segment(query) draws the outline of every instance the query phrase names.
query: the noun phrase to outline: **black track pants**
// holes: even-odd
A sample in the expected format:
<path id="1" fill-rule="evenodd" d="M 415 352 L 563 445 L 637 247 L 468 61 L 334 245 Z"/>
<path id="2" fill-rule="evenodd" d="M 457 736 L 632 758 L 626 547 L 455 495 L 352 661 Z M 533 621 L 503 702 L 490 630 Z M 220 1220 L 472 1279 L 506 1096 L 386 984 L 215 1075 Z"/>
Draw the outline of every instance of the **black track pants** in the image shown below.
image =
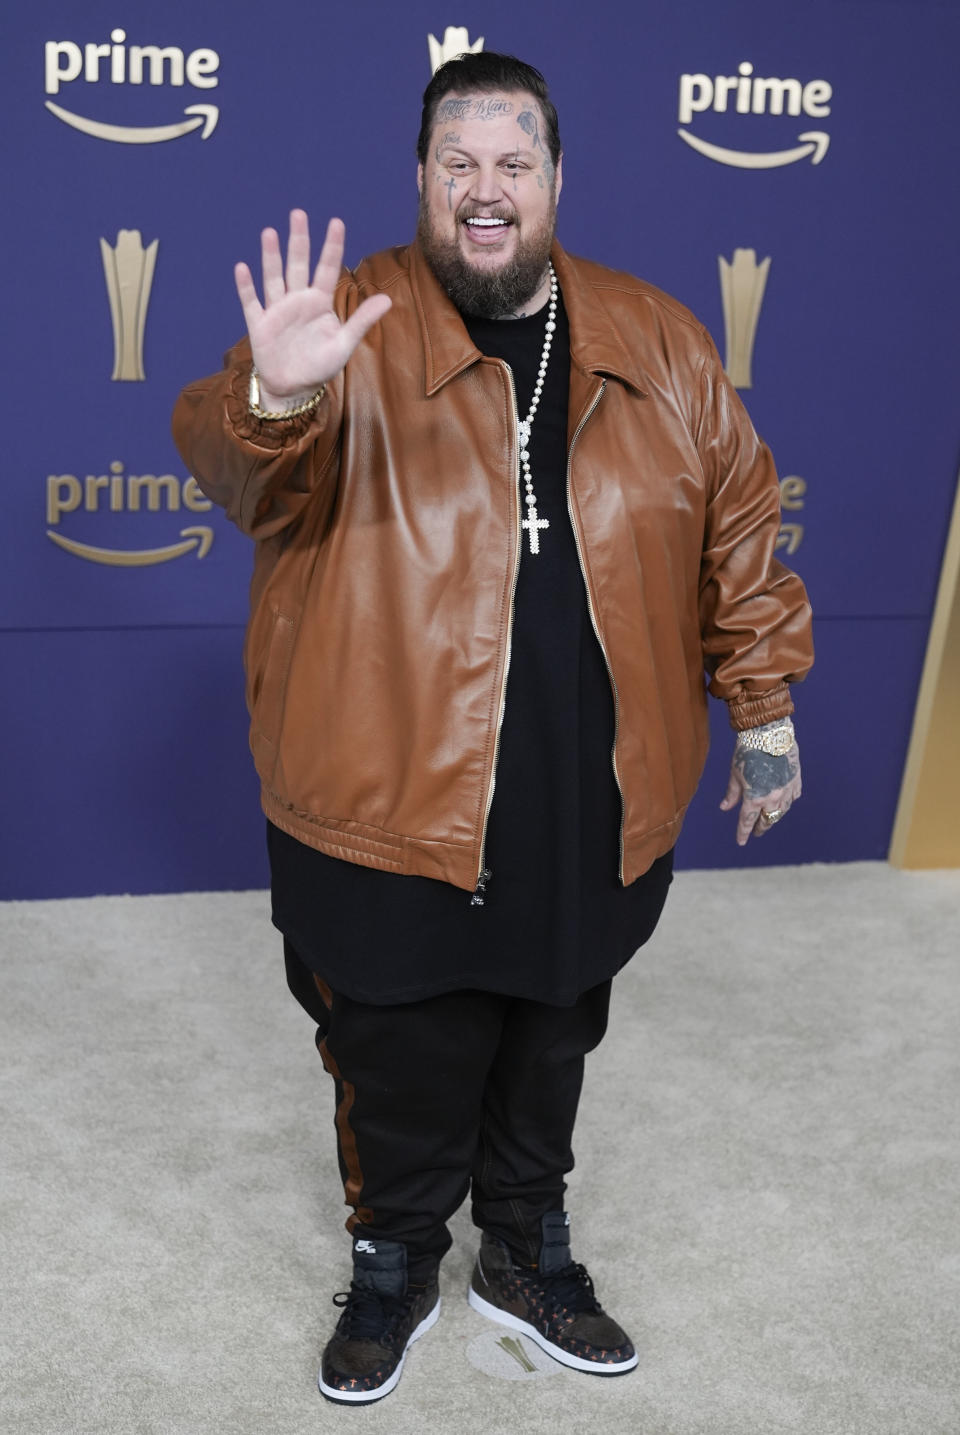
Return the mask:
<path id="1" fill-rule="evenodd" d="M 573 1166 L 571 1140 L 582 1084 L 585 1054 L 598 1045 L 606 1029 L 611 981 L 583 993 L 574 1007 L 561 1007 L 480 991 L 453 992 L 402 1005 L 382 1006 L 357 1002 L 333 991 L 301 962 L 289 941 L 284 941 L 289 988 L 318 1024 L 317 1041 L 325 1066 L 335 1081 L 338 1152 L 346 1202 L 354 1210 L 346 1225 L 353 1235 L 404 1242 L 414 1280 L 442 1257 L 452 1244 L 445 1223 L 471 1192 L 473 1222 L 506 1242 L 517 1260 L 533 1264 L 539 1256 L 541 1215 L 563 1207 L 564 1176 Z"/>

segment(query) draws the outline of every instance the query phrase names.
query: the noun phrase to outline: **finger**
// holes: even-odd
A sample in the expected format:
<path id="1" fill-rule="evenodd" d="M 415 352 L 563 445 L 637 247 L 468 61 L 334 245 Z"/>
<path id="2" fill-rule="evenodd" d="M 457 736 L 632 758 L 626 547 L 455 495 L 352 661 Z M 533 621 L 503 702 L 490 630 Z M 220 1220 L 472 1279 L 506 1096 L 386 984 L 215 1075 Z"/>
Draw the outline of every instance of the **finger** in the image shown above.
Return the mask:
<path id="1" fill-rule="evenodd" d="M 342 338 L 348 345 L 348 352 L 352 353 L 365 335 L 387 312 L 392 306 L 392 300 L 386 295 L 375 295 L 363 301 L 356 311 L 343 325 Z"/>
<path id="2" fill-rule="evenodd" d="M 237 292 L 249 330 L 251 323 L 256 321 L 262 310 L 249 266 L 241 261 L 235 265 L 234 275 Z"/>
<path id="3" fill-rule="evenodd" d="M 342 220 L 332 217 L 328 224 L 326 234 L 313 279 L 313 287 L 331 297 L 340 276 L 343 259 L 345 240 L 345 227 Z"/>
<path id="4" fill-rule="evenodd" d="M 728 811 L 735 805 L 740 792 L 740 783 L 735 775 L 731 773 L 726 794 L 719 805 L 721 810 Z"/>
<path id="5" fill-rule="evenodd" d="M 307 215 L 302 209 L 295 209 L 290 212 L 290 225 L 287 256 L 286 279 L 287 290 L 307 288 L 310 278 L 309 272 L 310 244 L 309 227 Z"/>
<path id="6" fill-rule="evenodd" d="M 736 835 L 737 844 L 741 846 L 746 844 L 751 835 L 762 835 L 766 828 L 766 824 L 762 822 L 759 808 L 757 804 L 750 805 L 746 801 L 742 804 L 739 816 Z"/>
<path id="7" fill-rule="evenodd" d="M 787 797 L 782 797 L 775 801 L 773 793 L 764 800 L 751 834 L 757 837 L 763 836 L 782 821 L 789 811 L 793 801 Z"/>
<path id="8" fill-rule="evenodd" d="M 276 229 L 268 228 L 261 232 L 261 251 L 264 295 L 264 306 L 266 307 L 282 298 L 286 291 L 284 280 L 279 238 Z"/>

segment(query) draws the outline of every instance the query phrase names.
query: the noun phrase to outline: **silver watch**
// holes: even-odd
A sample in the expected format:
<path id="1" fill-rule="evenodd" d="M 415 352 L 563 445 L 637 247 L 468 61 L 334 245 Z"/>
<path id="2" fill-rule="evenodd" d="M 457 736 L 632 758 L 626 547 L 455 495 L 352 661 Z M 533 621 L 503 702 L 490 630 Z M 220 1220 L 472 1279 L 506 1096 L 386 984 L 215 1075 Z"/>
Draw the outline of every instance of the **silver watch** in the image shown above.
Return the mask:
<path id="1" fill-rule="evenodd" d="M 738 733 L 737 747 L 761 751 L 772 756 L 783 756 L 789 751 L 795 740 L 794 726 L 788 716 L 777 726 L 772 728 L 744 730 Z"/>

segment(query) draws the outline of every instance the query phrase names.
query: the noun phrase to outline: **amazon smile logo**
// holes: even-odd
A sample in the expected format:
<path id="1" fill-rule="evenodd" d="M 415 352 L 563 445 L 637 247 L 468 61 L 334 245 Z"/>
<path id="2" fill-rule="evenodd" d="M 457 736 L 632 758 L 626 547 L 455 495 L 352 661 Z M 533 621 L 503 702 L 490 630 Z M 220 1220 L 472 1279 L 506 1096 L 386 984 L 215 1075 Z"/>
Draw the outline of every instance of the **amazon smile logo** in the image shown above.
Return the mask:
<path id="1" fill-rule="evenodd" d="M 60 548 L 78 558 L 108 566 L 131 567 L 150 566 L 166 562 L 194 553 L 198 559 L 204 558 L 212 547 L 214 532 L 210 526 L 189 524 L 179 529 L 177 540 L 165 545 L 140 548 L 116 548 L 79 541 L 57 531 L 62 515 L 82 510 L 90 514 L 153 512 L 171 512 L 206 513 L 212 508 L 211 501 L 204 497 L 193 476 L 182 480 L 171 474 L 155 475 L 125 474 L 123 462 L 116 460 L 109 465 L 109 474 L 87 474 L 83 481 L 74 474 L 49 475 L 46 484 L 47 537 Z"/>
<path id="2" fill-rule="evenodd" d="M 45 43 L 45 94 L 59 96 L 62 87 L 80 81 L 88 85 L 183 87 L 185 83 L 202 91 L 217 87 L 220 57 L 213 49 L 201 48 L 186 54 L 177 46 L 126 45 L 126 32 L 119 27 L 111 31 L 109 43 L 88 42 L 84 46 L 69 40 Z M 168 123 L 136 126 L 112 123 L 77 112 L 48 98 L 44 103 L 51 114 L 74 129 L 98 139 L 129 144 L 148 144 L 172 140 L 199 130 L 201 139 L 209 138 L 218 123 L 219 107 L 205 102 L 184 106 L 183 116 Z"/>
<path id="3" fill-rule="evenodd" d="M 818 120 L 829 116 L 833 89 L 827 80 L 815 79 L 804 83 L 797 79 L 762 78 L 755 75 L 751 62 L 742 61 L 736 75 L 711 77 L 703 73 L 682 74 L 680 78 L 678 116 L 681 126 L 691 125 L 694 115 L 708 111 L 720 113 L 730 111 L 742 116 L 775 115 L 804 116 Z M 797 142 L 789 147 L 771 150 L 731 148 L 710 142 L 683 127 L 677 133 L 687 145 L 711 160 L 734 167 L 759 170 L 785 166 L 809 158 L 812 164 L 819 164 L 827 153 L 831 136 L 821 129 L 804 129 L 795 136 Z"/>

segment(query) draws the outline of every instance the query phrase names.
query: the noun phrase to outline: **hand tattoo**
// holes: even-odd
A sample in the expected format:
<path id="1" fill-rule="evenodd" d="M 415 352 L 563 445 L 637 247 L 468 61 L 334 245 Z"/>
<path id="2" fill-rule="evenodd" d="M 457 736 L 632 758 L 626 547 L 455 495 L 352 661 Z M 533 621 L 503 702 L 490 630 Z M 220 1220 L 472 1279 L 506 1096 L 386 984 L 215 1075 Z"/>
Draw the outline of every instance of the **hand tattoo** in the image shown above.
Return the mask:
<path id="1" fill-rule="evenodd" d="M 735 750 L 733 764 L 742 777 L 747 798 L 763 798 L 773 791 L 784 787 L 795 778 L 799 769 L 797 747 L 795 743 L 788 753 L 781 756 L 773 756 L 756 749 L 739 747 Z"/>

